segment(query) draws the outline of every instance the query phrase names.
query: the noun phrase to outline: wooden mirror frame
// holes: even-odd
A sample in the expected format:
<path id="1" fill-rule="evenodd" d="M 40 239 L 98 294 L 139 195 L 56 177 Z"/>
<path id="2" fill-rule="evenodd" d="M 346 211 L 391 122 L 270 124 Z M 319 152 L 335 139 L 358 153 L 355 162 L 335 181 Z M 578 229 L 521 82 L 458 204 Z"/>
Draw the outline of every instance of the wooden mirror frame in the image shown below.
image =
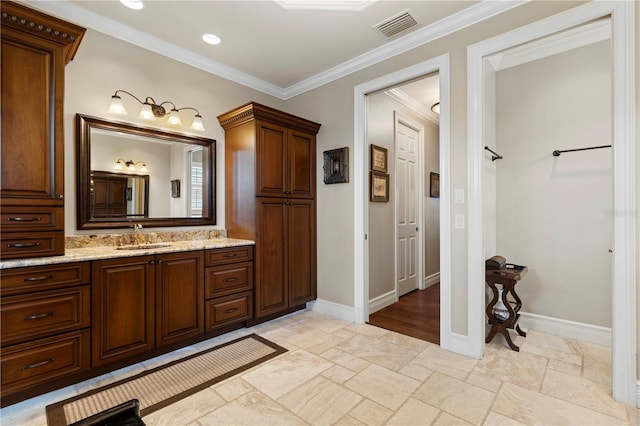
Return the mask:
<path id="1" fill-rule="evenodd" d="M 127 228 L 139 223 L 147 227 L 192 226 L 216 225 L 216 192 L 215 188 L 216 160 L 215 140 L 199 136 L 173 131 L 149 127 L 141 125 L 99 118 L 76 113 L 77 172 L 77 227 L 82 230 L 93 229 Z M 90 203 L 91 144 L 91 132 L 92 128 L 143 136 L 150 137 L 165 141 L 175 141 L 187 144 L 204 146 L 209 148 L 209 158 L 210 170 L 208 182 L 208 189 L 205 195 L 209 200 L 207 211 L 203 211 L 203 217 L 159 218 L 124 218 L 120 219 L 108 218 L 91 218 Z"/>

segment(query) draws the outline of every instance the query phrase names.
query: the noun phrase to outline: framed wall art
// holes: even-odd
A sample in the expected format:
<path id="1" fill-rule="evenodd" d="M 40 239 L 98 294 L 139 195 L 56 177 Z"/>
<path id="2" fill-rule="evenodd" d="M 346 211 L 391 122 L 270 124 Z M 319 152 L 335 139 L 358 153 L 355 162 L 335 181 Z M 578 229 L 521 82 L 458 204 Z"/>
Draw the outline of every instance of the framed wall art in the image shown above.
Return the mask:
<path id="1" fill-rule="evenodd" d="M 389 202 L 389 176 L 387 173 L 383 173 L 375 171 L 370 171 L 370 201 L 375 202 Z"/>
<path id="2" fill-rule="evenodd" d="M 348 172 L 348 165 L 349 161 L 348 152 L 348 147 L 345 147 L 336 149 L 324 151 L 324 163 L 323 167 L 324 171 L 324 184 L 348 183 L 349 179 Z"/>
<path id="3" fill-rule="evenodd" d="M 170 180 L 171 186 L 171 197 L 174 198 L 180 198 L 181 194 L 180 181 L 180 179 Z"/>
<path id="4" fill-rule="evenodd" d="M 431 172 L 430 173 L 430 197 L 435 198 L 439 198 L 439 193 L 440 195 L 439 188 L 440 190 L 439 179 L 439 173 Z"/>
<path id="5" fill-rule="evenodd" d="M 388 163 L 387 149 L 373 144 L 370 145 L 371 166 L 371 170 L 378 172 L 387 173 L 387 161 Z"/>

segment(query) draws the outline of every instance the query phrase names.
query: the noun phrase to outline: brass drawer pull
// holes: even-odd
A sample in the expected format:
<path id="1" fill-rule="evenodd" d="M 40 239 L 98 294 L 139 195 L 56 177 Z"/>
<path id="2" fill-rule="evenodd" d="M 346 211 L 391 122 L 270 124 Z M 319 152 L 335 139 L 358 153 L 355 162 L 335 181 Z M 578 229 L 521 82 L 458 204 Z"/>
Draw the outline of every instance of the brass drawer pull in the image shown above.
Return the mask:
<path id="1" fill-rule="evenodd" d="M 237 257 L 238 255 L 238 253 L 231 253 L 227 254 L 224 254 L 223 257 L 226 258 L 230 258 Z"/>
<path id="2" fill-rule="evenodd" d="M 40 319 L 50 316 L 52 316 L 56 313 L 53 311 L 49 311 L 51 312 L 48 312 L 40 314 L 36 314 L 23 317 L 23 320 L 28 321 Z"/>
<path id="3" fill-rule="evenodd" d="M 40 246 L 40 243 L 38 242 L 34 243 L 19 243 L 7 244 L 7 247 L 10 248 L 29 248 L 36 247 Z"/>
<path id="4" fill-rule="evenodd" d="M 30 277 L 24 278 L 23 281 L 26 282 L 31 282 L 44 280 L 51 279 L 54 277 L 51 275 L 47 275 L 49 276 Z"/>
<path id="5" fill-rule="evenodd" d="M 53 358 L 40 362 L 28 365 L 23 366 L 22 369 L 25 370 L 31 369 L 39 367 L 55 362 L 55 358 Z"/>
<path id="6" fill-rule="evenodd" d="M 238 308 L 232 308 L 225 310 L 226 315 L 227 314 L 230 314 L 235 312 L 238 311 Z"/>
<path id="7" fill-rule="evenodd" d="M 39 221 L 42 219 L 39 217 L 10 217 L 6 220 L 10 221 L 23 222 Z"/>
<path id="8" fill-rule="evenodd" d="M 227 283 L 234 282 L 238 280 L 238 278 L 236 277 L 232 277 L 225 279 L 224 282 Z"/>

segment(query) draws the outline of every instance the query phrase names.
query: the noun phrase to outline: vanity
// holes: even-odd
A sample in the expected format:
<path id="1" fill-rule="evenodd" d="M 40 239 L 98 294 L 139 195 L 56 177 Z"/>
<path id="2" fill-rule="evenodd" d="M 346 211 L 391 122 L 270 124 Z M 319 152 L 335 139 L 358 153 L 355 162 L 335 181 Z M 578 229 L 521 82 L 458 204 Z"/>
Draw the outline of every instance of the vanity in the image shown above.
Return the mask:
<path id="1" fill-rule="evenodd" d="M 252 241 L 222 238 L 205 239 L 110 247 L 106 246 L 70 249 L 62 256 L 5 261 L 0 263 L 1 291 L 1 397 L 3 406 L 68 385 L 243 327 L 253 316 L 253 265 L 254 247 Z"/>

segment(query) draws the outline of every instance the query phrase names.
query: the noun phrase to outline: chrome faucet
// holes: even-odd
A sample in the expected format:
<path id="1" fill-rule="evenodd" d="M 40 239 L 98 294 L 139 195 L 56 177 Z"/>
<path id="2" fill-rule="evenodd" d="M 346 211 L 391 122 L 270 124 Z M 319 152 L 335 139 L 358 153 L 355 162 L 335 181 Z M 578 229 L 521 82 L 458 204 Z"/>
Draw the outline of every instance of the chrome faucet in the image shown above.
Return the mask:
<path id="1" fill-rule="evenodd" d="M 133 227 L 133 232 L 134 234 L 138 234 L 139 231 L 142 230 L 142 224 L 134 224 Z"/>

